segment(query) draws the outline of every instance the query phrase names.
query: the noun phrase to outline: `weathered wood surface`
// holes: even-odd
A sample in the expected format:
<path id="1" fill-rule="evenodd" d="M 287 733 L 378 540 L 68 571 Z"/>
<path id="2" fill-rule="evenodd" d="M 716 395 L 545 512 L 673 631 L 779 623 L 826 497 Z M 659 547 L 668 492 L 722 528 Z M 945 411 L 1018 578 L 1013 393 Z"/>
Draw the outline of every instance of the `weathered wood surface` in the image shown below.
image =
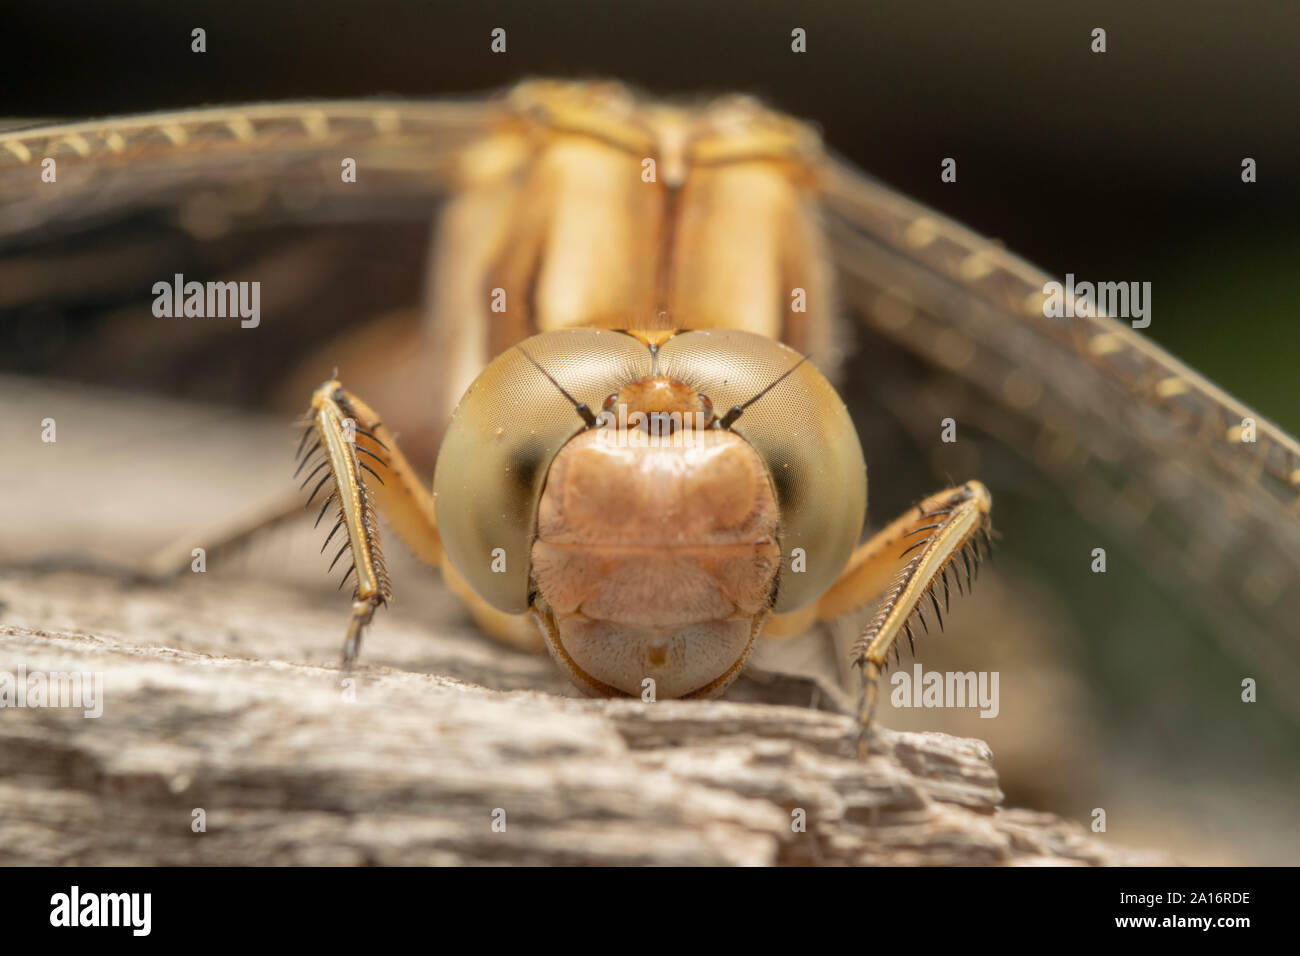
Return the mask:
<path id="1" fill-rule="evenodd" d="M 0 864 L 1121 864 L 1168 861 L 1116 847 L 1079 825 L 1049 815 L 1003 808 L 992 752 L 979 740 L 880 729 L 868 762 L 855 761 L 853 718 L 834 712 L 834 694 L 797 681 L 747 679 L 719 702 L 588 701 L 575 698 L 546 658 L 492 645 L 461 622 L 437 629 L 393 614 L 365 652 L 351 701 L 341 688 L 334 660 L 342 620 L 337 602 L 270 585 L 195 574 L 168 586 L 128 586 L 92 574 L 7 570 L 0 578 L 0 672 L 97 672 L 103 675 L 103 715 L 88 719 L 77 709 L 0 709 Z M 193 830 L 196 809 L 204 811 L 206 831 Z M 793 825 L 802 810 L 806 832 Z"/>

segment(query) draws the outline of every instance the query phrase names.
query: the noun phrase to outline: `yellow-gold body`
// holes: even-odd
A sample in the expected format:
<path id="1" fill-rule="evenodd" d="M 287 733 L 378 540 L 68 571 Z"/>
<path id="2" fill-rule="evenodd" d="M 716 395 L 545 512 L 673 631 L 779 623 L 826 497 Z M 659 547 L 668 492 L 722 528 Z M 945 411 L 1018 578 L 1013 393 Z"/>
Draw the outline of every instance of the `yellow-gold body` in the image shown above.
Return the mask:
<path id="1" fill-rule="evenodd" d="M 332 465 L 344 502 L 374 494 L 382 511 L 420 511 L 424 519 L 394 525 L 419 553 L 440 550 L 449 581 L 489 632 L 523 646 L 541 640 L 579 688 L 589 694 L 699 697 L 719 694 L 734 680 L 770 619 L 779 633 L 797 633 L 833 609 L 838 616 L 881 597 L 881 611 L 858 645 L 857 658 L 867 680 L 861 713 L 866 726 L 883 657 L 919 607 L 958 557 L 980 556 L 978 536 L 987 534 L 991 498 L 977 481 L 932 496 L 881 536 L 859 546 L 867 500 L 866 466 L 849 412 L 822 371 L 835 368 L 834 295 L 818 212 L 819 145 L 807 128 L 739 97 L 696 110 L 648 106 L 611 85 L 532 83 L 515 90 L 502 121 L 463 156 L 464 181 L 443 216 L 432 265 L 431 337 L 442 406 L 454 409 L 441 442 L 431 503 L 412 509 L 423 494 L 411 483 L 373 485 L 345 460 Z M 370 409 L 329 381 L 315 395 L 318 430 L 345 416 L 359 420 L 359 449 L 405 476 L 410 470 Z M 352 660 L 363 628 L 387 593 L 373 528 L 350 538 L 360 583 L 344 659 Z"/>

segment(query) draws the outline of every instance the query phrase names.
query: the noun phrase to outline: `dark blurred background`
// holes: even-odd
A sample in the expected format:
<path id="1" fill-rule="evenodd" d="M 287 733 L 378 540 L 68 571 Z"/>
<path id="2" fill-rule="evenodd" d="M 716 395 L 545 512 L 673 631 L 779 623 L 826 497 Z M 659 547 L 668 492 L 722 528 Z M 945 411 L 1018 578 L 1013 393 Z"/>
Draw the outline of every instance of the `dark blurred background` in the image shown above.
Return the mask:
<path id="1" fill-rule="evenodd" d="M 1300 430 L 1293 358 L 1300 350 L 1294 283 L 1300 256 L 1300 128 L 1295 115 L 1300 96 L 1300 5 L 1282 0 L 1130 4 L 1123 2 L 895 2 L 887 4 L 710 0 L 428 3 L 391 0 L 287 2 L 117 2 L 99 5 L 54 0 L 5 10 L 0 116 L 75 118 L 229 102 L 377 94 L 428 96 L 493 91 L 526 76 L 618 77 L 659 95 L 744 90 L 822 126 L 831 146 L 888 183 L 995 238 L 1052 273 L 1153 281 L 1154 322 L 1146 333 L 1292 431 Z M 207 29 L 207 54 L 191 54 L 189 34 L 196 25 Z M 1246 155 L 1258 161 L 1258 183 L 1242 184 L 1239 164 Z M 958 158 L 958 183 L 940 183 L 939 160 Z M 507 53 L 489 52 L 490 31 L 507 29 Z M 807 30 L 807 54 L 790 52 L 792 28 Z M 1107 53 L 1089 52 L 1094 27 L 1107 30 Z"/>

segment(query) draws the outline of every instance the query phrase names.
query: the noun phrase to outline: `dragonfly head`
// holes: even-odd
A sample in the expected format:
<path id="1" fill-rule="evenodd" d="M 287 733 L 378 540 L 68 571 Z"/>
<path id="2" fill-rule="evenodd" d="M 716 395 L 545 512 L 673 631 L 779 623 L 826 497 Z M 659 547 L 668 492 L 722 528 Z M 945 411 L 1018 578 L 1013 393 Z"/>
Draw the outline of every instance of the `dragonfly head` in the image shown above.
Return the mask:
<path id="1" fill-rule="evenodd" d="M 469 389 L 452 417 L 440 451 L 434 488 L 438 524 L 447 556 L 471 589 L 499 611 L 536 614 L 552 651 L 581 687 L 593 693 L 640 694 L 645 677 L 654 678 L 660 696 L 700 696 L 719 692 L 734 678 L 768 615 L 796 610 L 819 598 L 842 570 L 862 528 L 866 504 L 866 472 L 858 437 L 842 401 L 818 370 L 792 349 L 762 336 L 731 330 L 635 333 L 573 328 L 534 336 L 496 358 Z"/>

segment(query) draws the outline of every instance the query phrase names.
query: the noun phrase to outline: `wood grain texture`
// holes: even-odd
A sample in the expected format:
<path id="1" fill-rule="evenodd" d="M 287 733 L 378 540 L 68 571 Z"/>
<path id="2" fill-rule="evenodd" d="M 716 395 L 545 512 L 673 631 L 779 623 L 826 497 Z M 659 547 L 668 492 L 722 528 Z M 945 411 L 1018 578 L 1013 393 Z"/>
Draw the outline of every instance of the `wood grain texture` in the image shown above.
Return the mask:
<path id="1" fill-rule="evenodd" d="M 991 752 L 981 740 L 881 729 L 865 766 L 853 759 L 854 721 L 834 711 L 834 694 L 755 674 L 719 702 L 586 701 L 571 697 L 548 660 L 482 641 L 462 622 L 435 631 L 395 616 L 356 675 L 355 701 L 345 701 L 333 659 L 339 624 L 330 604 L 282 587 L 197 574 L 165 586 L 124 585 L 92 574 L 7 570 L 0 579 L 0 671 L 91 671 L 103 674 L 103 715 L 87 719 L 79 709 L 0 709 L 0 864 L 636 864 L 681 865 L 864 864 L 1120 864 L 1169 862 L 1155 855 L 1130 851 L 1054 816 L 1004 808 Z M 795 810 L 806 811 L 806 833 L 791 827 Z M 191 830 L 197 808 L 206 814 L 206 833 Z M 505 811 L 505 832 L 492 828 L 497 809 Z"/>

